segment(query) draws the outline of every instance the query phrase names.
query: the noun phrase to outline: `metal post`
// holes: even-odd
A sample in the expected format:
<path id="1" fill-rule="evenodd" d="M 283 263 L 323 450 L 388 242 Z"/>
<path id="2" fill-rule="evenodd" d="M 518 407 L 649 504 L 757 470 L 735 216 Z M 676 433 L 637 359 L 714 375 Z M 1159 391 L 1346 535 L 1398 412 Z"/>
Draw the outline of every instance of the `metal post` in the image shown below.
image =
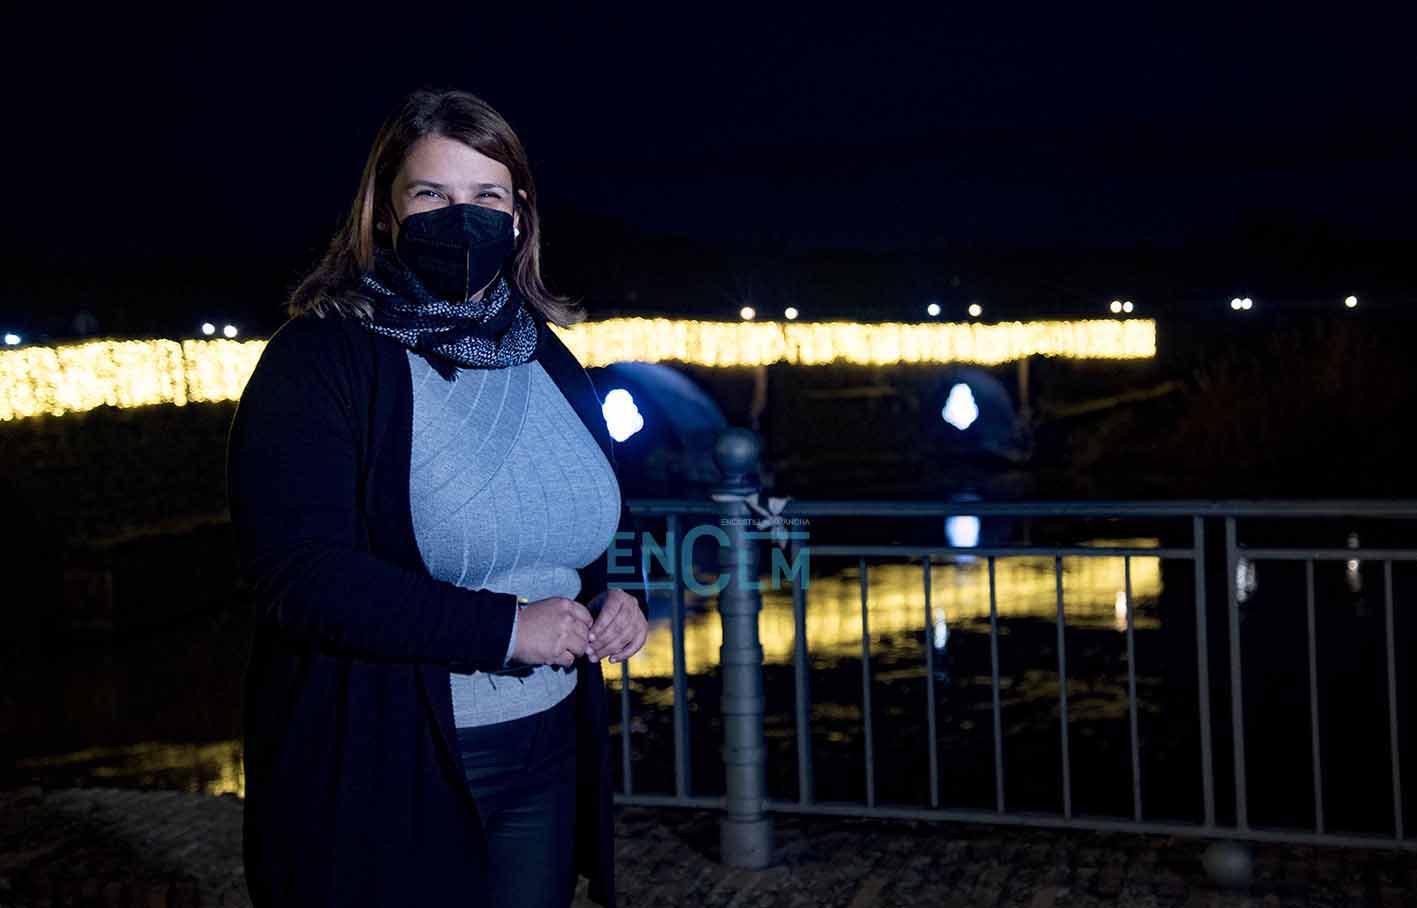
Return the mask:
<path id="1" fill-rule="evenodd" d="M 793 581 L 794 640 L 795 721 L 798 758 L 799 803 L 806 804 L 813 802 L 815 789 L 813 777 L 812 752 L 810 678 L 810 666 L 807 635 L 805 577 L 802 582 Z M 793 564 L 797 563 L 797 557 L 800 550 L 800 540 L 794 539 L 790 541 Z"/>
<path id="2" fill-rule="evenodd" d="M 1389 714 L 1389 729 L 1395 838 L 1400 841 L 1404 838 L 1403 797 L 1402 793 L 1397 696 L 1395 672 L 1392 561 L 1387 558 L 1384 562 L 1384 600 L 1388 706 Z"/>
<path id="3" fill-rule="evenodd" d="M 627 796 L 633 794 L 632 760 L 630 727 L 631 723 L 630 714 L 631 707 L 629 694 L 630 680 L 628 659 L 620 662 L 621 674 L 620 685 L 621 715 L 622 771 L 622 789 Z"/>
<path id="4" fill-rule="evenodd" d="M 934 640 L 934 618 L 932 612 L 932 594 L 931 557 L 926 556 L 923 563 L 923 582 L 925 621 L 926 693 L 928 752 L 930 779 L 930 807 L 939 808 L 940 794 L 939 790 L 938 745 L 935 686 L 935 675 L 933 658 Z"/>
<path id="5" fill-rule="evenodd" d="M 681 799 L 689 796 L 691 784 L 691 759 L 689 727 L 687 673 L 684 645 L 685 627 L 684 583 L 680 574 L 682 564 L 692 564 L 692 553 L 683 553 L 680 548 L 682 538 L 678 514 L 669 514 L 667 520 L 667 530 L 672 554 L 670 571 L 673 588 L 671 602 L 671 627 L 674 695 L 675 783 L 676 796 Z"/>
<path id="6" fill-rule="evenodd" d="M 1058 662 L 1060 725 L 1060 740 L 1064 818 L 1072 819 L 1072 799 L 1069 730 L 1068 677 L 1066 660 L 1065 611 L 1063 595 L 1063 581 L 1062 558 L 1055 555 L 1056 626 Z"/>
<path id="7" fill-rule="evenodd" d="M 720 652 L 724 740 L 723 755 L 726 777 L 725 815 L 720 822 L 721 861 L 728 866 L 755 869 L 768 867 L 773 853 L 773 825 L 766 813 L 763 653 L 758 634 L 761 595 L 757 588 L 758 572 L 757 539 L 749 539 L 749 511 L 742 498 L 760 490 L 758 476 L 760 441 L 754 432 L 732 427 L 719 435 L 714 453 L 723 480 L 714 494 L 729 542 L 721 552 L 720 567 L 727 577 L 718 599 L 723 641 Z"/>
<path id="8" fill-rule="evenodd" d="M 868 584 L 867 562 L 862 556 L 859 560 L 859 574 L 862 628 L 862 654 L 861 658 L 862 678 L 862 711 L 865 752 L 865 783 L 868 807 L 875 807 L 874 740 L 872 726 L 872 714 L 869 629 Z"/>
<path id="9" fill-rule="evenodd" d="M 1315 829 L 1318 834 L 1323 834 L 1325 830 L 1318 696 L 1316 649 L 1317 645 L 1315 607 L 1314 558 L 1305 560 L 1306 588 L 1306 622 L 1308 646 L 1309 703 L 1310 707 L 1312 771 L 1315 812 Z"/>
<path id="10" fill-rule="evenodd" d="M 1005 813 L 1005 796 L 1003 744 L 1000 696 L 1000 677 L 999 662 L 995 556 L 990 555 L 987 560 L 989 585 L 990 623 L 990 646 L 995 768 L 996 810 L 999 814 Z"/>
<path id="11" fill-rule="evenodd" d="M 1126 640 L 1128 671 L 1128 692 L 1130 727 L 1134 818 L 1139 824 L 1142 820 L 1142 791 L 1135 661 L 1134 608 L 1133 604 L 1130 563 L 1130 556 L 1124 556 L 1124 566 L 1126 621 Z"/>
<path id="12" fill-rule="evenodd" d="M 1198 704 L 1201 745 L 1201 760 L 1204 803 L 1205 829 L 1212 829 L 1215 824 L 1214 774 L 1211 729 L 1210 680 L 1208 658 L 1208 647 L 1205 544 L 1206 536 L 1203 516 L 1197 515 L 1193 518 L 1194 583 L 1196 618 Z"/>
<path id="13" fill-rule="evenodd" d="M 1249 831 L 1246 773 L 1241 651 L 1241 631 L 1237 590 L 1237 573 L 1239 562 L 1239 550 L 1235 516 L 1229 516 L 1225 519 L 1228 609 L 1230 626 L 1229 640 L 1230 654 L 1233 746 L 1236 825 L 1240 831 Z"/>

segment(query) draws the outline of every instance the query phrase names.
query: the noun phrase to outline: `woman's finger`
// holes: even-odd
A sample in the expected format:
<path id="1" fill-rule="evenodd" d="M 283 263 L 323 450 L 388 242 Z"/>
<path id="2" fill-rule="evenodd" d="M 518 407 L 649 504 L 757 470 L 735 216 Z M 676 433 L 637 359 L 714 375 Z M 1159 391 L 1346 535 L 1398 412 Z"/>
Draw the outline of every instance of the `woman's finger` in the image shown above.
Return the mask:
<path id="1" fill-rule="evenodd" d="M 597 642 L 604 640 L 601 647 L 605 652 L 610 652 L 622 645 L 634 632 L 633 610 L 627 608 L 622 610 L 615 620 L 607 627 L 605 633 L 597 637 Z"/>
<path id="2" fill-rule="evenodd" d="M 607 628 L 616 621 L 623 617 L 627 611 L 638 611 L 638 607 L 634 598 L 622 590 L 612 588 L 607 592 L 605 600 L 597 619 L 596 625 L 592 628 L 598 638 L 602 635 L 602 627 Z"/>
<path id="3" fill-rule="evenodd" d="M 641 629 L 641 630 L 627 650 L 622 658 L 628 658 L 634 655 L 641 650 L 647 638 L 647 629 Z"/>
<path id="4" fill-rule="evenodd" d="M 586 650 L 588 629 L 577 622 L 569 622 L 567 626 L 563 627 L 562 640 L 565 646 L 574 654 L 578 654 Z"/>
<path id="5" fill-rule="evenodd" d="M 641 649 L 647 637 L 647 623 L 640 622 L 623 646 L 619 647 L 610 658 L 612 662 L 619 662 L 632 656 Z"/>

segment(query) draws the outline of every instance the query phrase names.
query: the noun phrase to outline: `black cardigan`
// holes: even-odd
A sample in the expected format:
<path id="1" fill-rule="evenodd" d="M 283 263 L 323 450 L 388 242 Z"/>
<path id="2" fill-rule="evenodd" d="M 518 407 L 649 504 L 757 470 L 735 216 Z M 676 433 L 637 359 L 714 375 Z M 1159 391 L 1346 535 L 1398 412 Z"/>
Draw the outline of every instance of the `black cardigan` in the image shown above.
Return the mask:
<path id="1" fill-rule="evenodd" d="M 255 908 L 467 905 L 481 888 L 483 832 L 457 751 L 448 672 L 500 667 L 510 636 L 516 596 L 462 588 L 429 575 L 414 537 L 409 497 L 412 391 L 405 348 L 345 317 L 290 319 L 271 336 L 237 405 L 227 442 L 228 495 L 241 569 L 253 589 L 255 622 L 242 703 L 245 784 L 243 854 L 248 887 Z M 590 898 L 610 908 L 614 905 L 612 800 L 607 699 L 600 664 L 578 659 L 576 870 L 590 880 Z M 615 464 L 598 396 L 584 369 L 538 314 L 538 360 Z M 606 588 L 606 554 L 580 570 L 582 605 Z M 620 530 L 628 527 L 628 508 L 622 507 Z"/>

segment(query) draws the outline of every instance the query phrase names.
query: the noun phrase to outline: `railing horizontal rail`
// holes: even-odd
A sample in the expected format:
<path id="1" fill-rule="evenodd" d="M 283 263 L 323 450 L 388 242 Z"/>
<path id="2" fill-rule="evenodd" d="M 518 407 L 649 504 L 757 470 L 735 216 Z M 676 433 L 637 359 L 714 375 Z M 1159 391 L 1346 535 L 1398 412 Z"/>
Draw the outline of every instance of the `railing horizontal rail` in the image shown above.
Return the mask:
<path id="1" fill-rule="evenodd" d="M 1041 546 L 971 547 L 896 545 L 811 545 L 802 547 L 813 555 L 836 556 L 875 556 L 882 557 L 905 556 L 962 555 L 985 557 L 1025 557 L 1029 556 L 1050 557 L 1107 557 L 1130 556 L 1188 559 L 1194 557 L 1194 550 L 1187 548 L 1134 547 Z"/>
<path id="2" fill-rule="evenodd" d="M 767 808 L 775 812 L 898 819 L 929 820 L 1011 826 L 1076 829 L 1196 837 L 1235 838 L 1235 829 L 1181 823 L 1143 822 L 1122 818 L 1074 817 L 1070 819 L 1054 814 L 1013 811 L 1002 813 L 985 810 L 916 808 L 904 806 L 880 806 L 865 808 L 858 804 L 815 801 L 805 805 L 796 801 L 768 799 Z M 1377 836 L 1332 834 L 1320 835 L 1302 830 L 1252 828 L 1243 833 L 1246 840 L 1350 847 L 1396 849 L 1417 852 L 1417 840 Z"/>
<path id="3" fill-rule="evenodd" d="M 1403 500 L 1307 501 L 1260 501 L 1044 502 L 924 501 L 920 502 L 848 501 L 793 499 L 786 503 L 781 513 L 788 516 L 804 515 L 829 516 L 934 516 L 938 515 L 1021 516 L 1186 517 L 1197 515 L 1245 517 L 1378 517 L 1417 518 L 1417 501 Z"/>
<path id="4" fill-rule="evenodd" d="M 884 806 L 868 808 L 856 803 L 768 799 L 765 806 L 773 812 L 813 815 L 937 821 L 1006 826 L 1134 833 L 1203 838 L 1234 838 L 1235 829 L 1187 823 L 1140 822 L 1124 818 L 1075 816 L 1070 818 L 1055 814 L 1014 811 L 1002 814 L 990 810 Z M 1245 831 L 1244 838 L 1252 841 L 1330 846 L 1417 851 L 1417 840 L 1354 834 L 1318 834 L 1301 830 L 1252 828 Z M 613 801 L 619 806 L 666 807 L 719 810 L 725 806 L 725 796 L 622 795 L 616 794 Z"/>
<path id="5" fill-rule="evenodd" d="M 1417 561 L 1417 551 L 1406 550 L 1344 548 L 1253 548 L 1241 545 L 1237 550 L 1251 560 L 1307 561 L 1311 560 L 1334 561 L 1362 560 L 1383 561 Z"/>
<path id="6" fill-rule="evenodd" d="M 1285 501 L 1211 500 L 1141 501 L 1035 501 L 1027 502 L 832 500 L 789 499 L 781 512 L 783 516 L 947 516 L 951 515 L 1006 516 L 1187 517 L 1195 516 L 1270 517 L 1369 517 L 1417 519 L 1417 500 Z M 649 516 L 673 513 L 717 515 L 718 511 L 711 503 L 696 499 L 645 498 L 626 501 L 632 513 Z"/>

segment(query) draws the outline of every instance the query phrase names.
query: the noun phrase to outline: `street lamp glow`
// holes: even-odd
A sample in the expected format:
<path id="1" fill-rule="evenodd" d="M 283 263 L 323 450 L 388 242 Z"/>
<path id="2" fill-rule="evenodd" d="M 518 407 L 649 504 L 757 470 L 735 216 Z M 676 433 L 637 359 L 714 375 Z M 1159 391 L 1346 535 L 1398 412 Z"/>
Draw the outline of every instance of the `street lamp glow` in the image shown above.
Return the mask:
<path id="1" fill-rule="evenodd" d="M 755 311 L 752 307 L 744 306 L 740 311 L 740 317 L 744 320 L 752 320 L 755 316 Z"/>
<path id="2" fill-rule="evenodd" d="M 971 389 L 967 384 L 961 382 L 954 385 L 949 392 L 946 403 L 941 412 L 942 419 L 960 431 L 965 431 L 975 422 L 979 415 L 979 410 Z"/>
<path id="3" fill-rule="evenodd" d="M 1244 310 L 1248 310 L 1252 308 L 1253 302 L 1251 298 L 1246 297 L 1241 300 L 1242 307 Z"/>
<path id="4" fill-rule="evenodd" d="M 976 303 L 972 303 L 968 308 L 969 315 L 972 317 L 979 317 L 982 313 L 982 306 Z"/>
<path id="5" fill-rule="evenodd" d="M 234 325 L 228 324 L 223 327 L 223 335 L 227 338 L 236 338 L 238 331 Z"/>
<path id="6" fill-rule="evenodd" d="M 201 330 L 202 334 L 209 336 L 213 335 L 216 330 L 215 326 L 209 322 L 204 322 L 201 326 Z"/>
<path id="7" fill-rule="evenodd" d="M 941 311 L 940 304 L 931 302 L 927 307 L 927 314 L 932 317 L 938 316 Z"/>
<path id="8" fill-rule="evenodd" d="M 4 344 L 11 346 L 19 345 L 22 340 L 20 336 L 13 333 L 6 333 L 4 336 Z"/>
<path id="9" fill-rule="evenodd" d="M 1358 297 L 1351 295 L 1345 298 L 1344 303 L 1346 307 L 1351 309 L 1356 307 L 1358 304 Z"/>
<path id="10" fill-rule="evenodd" d="M 623 442 L 644 427 L 645 422 L 630 392 L 622 388 L 615 388 L 607 393 L 602 404 L 602 414 L 606 421 L 608 431 L 616 442 Z"/>
<path id="11" fill-rule="evenodd" d="M 1110 311 L 1115 314 L 1122 312 L 1122 302 L 1119 300 L 1113 300 L 1110 304 Z"/>
<path id="12" fill-rule="evenodd" d="M 977 547 L 980 534 L 980 518 L 976 516 L 964 515 L 954 515 L 947 518 L 946 523 L 946 534 L 951 547 Z"/>
<path id="13" fill-rule="evenodd" d="M 1232 310 L 1239 311 L 1242 307 L 1242 300 L 1239 298 L 1233 298 L 1231 301 L 1230 306 Z"/>
<path id="14" fill-rule="evenodd" d="M 788 307 L 784 313 L 785 317 L 789 320 L 793 320 L 797 318 L 798 314 L 798 310 L 794 307 Z"/>
<path id="15" fill-rule="evenodd" d="M 1122 311 L 1125 313 L 1131 313 L 1133 310 L 1133 303 L 1130 301 L 1123 301 L 1122 306 Z"/>

